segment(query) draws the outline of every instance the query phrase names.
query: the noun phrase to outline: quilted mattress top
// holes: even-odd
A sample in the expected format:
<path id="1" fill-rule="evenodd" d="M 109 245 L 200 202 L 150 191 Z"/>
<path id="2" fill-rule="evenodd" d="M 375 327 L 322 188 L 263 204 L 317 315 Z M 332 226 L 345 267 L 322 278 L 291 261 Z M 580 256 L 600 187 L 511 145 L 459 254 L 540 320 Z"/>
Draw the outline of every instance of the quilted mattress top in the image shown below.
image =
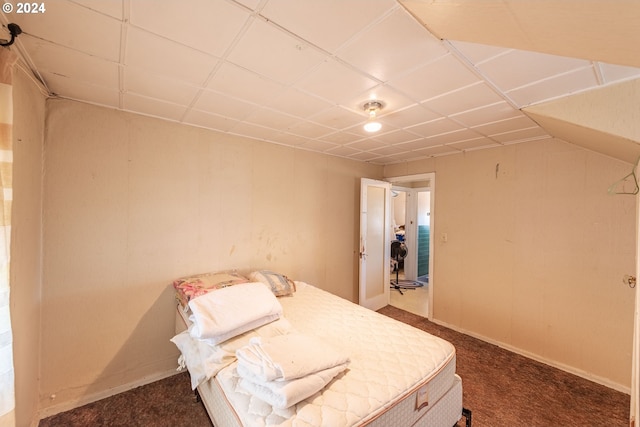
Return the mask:
<path id="1" fill-rule="evenodd" d="M 348 352 L 352 361 L 347 371 L 333 380 L 323 391 L 285 410 L 277 410 L 254 398 L 238 386 L 238 378 L 234 363 L 220 372 L 216 378 L 240 416 L 243 424 L 249 426 L 299 426 L 316 425 L 346 426 L 365 425 L 434 377 L 450 363 L 455 364 L 455 349 L 451 343 L 413 327 L 357 305 L 312 286 L 297 281 L 297 292 L 291 297 L 280 298 L 285 316 L 298 331 L 317 336 Z"/>

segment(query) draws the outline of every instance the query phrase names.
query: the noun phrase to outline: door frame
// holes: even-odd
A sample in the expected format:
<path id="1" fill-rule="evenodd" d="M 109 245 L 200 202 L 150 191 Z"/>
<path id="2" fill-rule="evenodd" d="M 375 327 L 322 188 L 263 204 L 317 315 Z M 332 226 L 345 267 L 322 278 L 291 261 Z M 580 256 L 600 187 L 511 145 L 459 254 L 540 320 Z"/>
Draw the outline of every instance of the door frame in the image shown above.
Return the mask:
<path id="1" fill-rule="evenodd" d="M 415 248 L 409 247 L 408 242 L 416 243 L 417 234 L 413 226 L 414 212 L 417 207 L 414 198 L 415 193 L 414 188 L 392 184 L 392 191 L 404 192 L 405 196 L 404 209 L 405 209 L 404 224 L 405 237 L 404 242 L 407 246 L 409 250 L 407 255 L 404 259 L 404 269 L 405 279 L 412 280 L 416 280 L 417 276 L 413 270 L 417 273 L 417 260 Z M 392 205 L 395 205 L 392 196 Z M 395 216 L 395 207 L 392 212 Z"/>
<path id="2" fill-rule="evenodd" d="M 405 193 L 405 219 L 404 223 L 405 231 L 405 244 L 409 250 L 404 262 L 404 270 L 405 278 L 409 280 L 417 280 L 418 276 L 418 217 L 420 213 L 418 199 L 418 194 L 425 192 L 431 193 L 431 187 L 427 186 L 415 187 L 408 187 L 393 185 L 391 190 Z M 429 219 L 429 225 L 431 228 L 431 222 Z M 431 202 L 429 208 L 431 210 Z M 428 259 L 431 261 L 431 257 Z"/>
<path id="3" fill-rule="evenodd" d="M 430 197 L 430 232 L 429 249 L 430 253 L 429 260 L 429 272 L 428 295 L 428 314 L 427 318 L 431 320 L 433 316 L 433 295 L 435 283 L 435 277 L 434 260 L 435 256 L 434 247 L 434 236 L 436 236 L 434 231 L 435 221 L 435 172 L 427 173 L 393 177 L 385 178 L 385 181 L 389 182 L 393 185 L 404 186 L 408 183 L 419 181 L 429 181 Z"/>

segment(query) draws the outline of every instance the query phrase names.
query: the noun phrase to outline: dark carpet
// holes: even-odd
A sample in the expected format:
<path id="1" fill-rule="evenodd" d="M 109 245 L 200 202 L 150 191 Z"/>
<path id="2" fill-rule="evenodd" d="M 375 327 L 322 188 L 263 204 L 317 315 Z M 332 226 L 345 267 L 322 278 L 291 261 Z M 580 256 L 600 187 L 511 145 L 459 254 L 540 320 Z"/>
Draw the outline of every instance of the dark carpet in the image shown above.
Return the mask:
<path id="1" fill-rule="evenodd" d="M 457 372 L 463 379 L 463 405 L 472 411 L 473 427 L 499 427 L 503 426 L 552 427 L 578 426 L 585 427 L 628 427 L 630 396 L 468 336 L 437 325 L 421 317 L 388 305 L 379 312 L 452 342 L 457 350 Z M 38 427 L 62 426 L 67 427 L 104 426 L 210 427 L 211 423 L 202 404 L 197 401 L 191 389 L 188 374 L 182 373 L 166 379 L 144 386 L 41 420 Z M 458 425 L 464 426 L 464 417 Z"/>
<path id="2" fill-rule="evenodd" d="M 463 405 L 472 411 L 473 427 L 499 427 L 503 426 L 552 427 L 578 426 L 585 427 L 629 427 L 630 396 L 517 354 L 499 347 L 435 324 L 424 318 L 388 305 L 378 312 L 416 327 L 451 342 L 456 347 L 457 369 L 463 384 Z"/>

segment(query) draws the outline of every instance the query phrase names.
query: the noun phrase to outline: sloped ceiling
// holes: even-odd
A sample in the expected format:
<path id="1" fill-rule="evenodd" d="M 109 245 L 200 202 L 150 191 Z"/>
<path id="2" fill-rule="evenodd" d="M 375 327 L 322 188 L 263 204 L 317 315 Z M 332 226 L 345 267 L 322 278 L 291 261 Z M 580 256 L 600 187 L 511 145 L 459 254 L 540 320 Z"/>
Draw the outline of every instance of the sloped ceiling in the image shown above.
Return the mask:
<path id="1" fill-rule="evenodd" d="M 640 78 L 637 50 L 639 1 L 499 1 L 293 0 L 191 0 L 187 2 L 148 0 L 47 0 L 41 13 L 20 14 L 5 7 L 0 19 L 3 26 L 14 21 L 24 30 L 13 47 L 51 96 L 72 99 L 263 141 L 383 165 L 558 136 L 580 145 L 581 140 L 561 124 L 570 118 L 554 119 L 554 126 L 540 126 L 549 111 L 526 114 L 529 107 Z M 372 135 L 361 129 L 368 117 L 362 106 L 370 99 L 380 99 L 385 105 L 379 116 L 383 130 Z M 606 154 L 609 143 L 597 148 Z M 600 129 L 615 138 L 621 135 Z"/>
<path id="2" fill-rule="evenodd" d="M 399 0 L 430 32 L 442 39 L 456 40 L 585 59 L 630 66 L 640 67 L 640 30 L 640 4 L 634 0 L 538 0 L 532 1 L 512 0 Z"/>
<path id="3" fill-rule="evenodd" d="M 608 87 L 579 94 L 526 108 L 524 112 L 549 132 L 559 138 L 634 164 L 640 156 L 640 88 L 640 80 L 633 80 Z"/>
<path id="4" fill-rule="evenodd" d="M 483 1 L 465 0 L 400 0 L 410 13 L 439 38 L 473 42 L 556 55 L 602 61 L 606 63 L 640 67 L 640 2 L 617 0 L 613 1 L 553 0 L 526 1 L 514 0 Z M 523 111 L 553 136 L 597 152 L 632 163 L 636 162 L 640 154 L 640 85 L 638 79 L 525 107 Z"/>

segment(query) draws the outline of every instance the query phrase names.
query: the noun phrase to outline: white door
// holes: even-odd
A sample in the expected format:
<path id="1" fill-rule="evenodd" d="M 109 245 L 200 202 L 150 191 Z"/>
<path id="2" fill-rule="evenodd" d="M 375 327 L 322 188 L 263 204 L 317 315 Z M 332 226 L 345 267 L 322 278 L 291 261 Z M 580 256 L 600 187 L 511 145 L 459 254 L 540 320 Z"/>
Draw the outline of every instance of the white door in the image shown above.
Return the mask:
<path id="1" fill-rule="evenodd" d="M 377 310 L 389 304 L 390 270 L 390 215 L 391 183 L 363 178 L 361 182 L 360 219 L 360 240 L 359 255 L 360 259 L 359 280 L 359 304 L 373 310 Z"/>

